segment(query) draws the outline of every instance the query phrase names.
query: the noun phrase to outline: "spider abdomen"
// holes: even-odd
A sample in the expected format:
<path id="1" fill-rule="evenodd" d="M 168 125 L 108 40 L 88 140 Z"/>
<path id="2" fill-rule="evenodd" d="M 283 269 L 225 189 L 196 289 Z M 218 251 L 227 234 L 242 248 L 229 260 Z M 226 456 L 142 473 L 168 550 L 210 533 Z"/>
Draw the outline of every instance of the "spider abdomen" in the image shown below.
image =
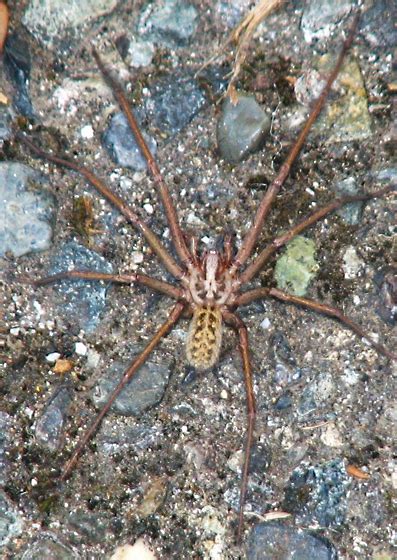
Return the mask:
<path id="1" fill-rule="evenodd" d="M 188 333 L 187 338 L 186 350 L 188 362 L 198 370 L 205 370 L 210 368 L 218 361 L 222 338 L 222 316 L 219 308 L 207 305 L 195 307 Z"/>

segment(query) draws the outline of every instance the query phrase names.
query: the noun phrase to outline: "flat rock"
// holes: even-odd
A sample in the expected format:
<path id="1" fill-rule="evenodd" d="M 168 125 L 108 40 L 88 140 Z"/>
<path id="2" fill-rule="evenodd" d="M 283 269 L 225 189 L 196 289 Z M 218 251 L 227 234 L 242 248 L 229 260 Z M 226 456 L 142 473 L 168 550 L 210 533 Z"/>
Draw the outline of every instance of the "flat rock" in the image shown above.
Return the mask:
<path id="1" fill-rule="evenodd" d="M 55 198 L 49 193 L 38 189 L 44 181 L 41 174 L 29 166 L 16 162 L 0 162 L 0 206 L 2 218 L 0 225 L 0 256 L 5 256 L 6 252 L 11 252 L 16 258 L 26 254 L 43 251 L 50 247 L 53 232 L 52 227 L 56 203 Z"/>

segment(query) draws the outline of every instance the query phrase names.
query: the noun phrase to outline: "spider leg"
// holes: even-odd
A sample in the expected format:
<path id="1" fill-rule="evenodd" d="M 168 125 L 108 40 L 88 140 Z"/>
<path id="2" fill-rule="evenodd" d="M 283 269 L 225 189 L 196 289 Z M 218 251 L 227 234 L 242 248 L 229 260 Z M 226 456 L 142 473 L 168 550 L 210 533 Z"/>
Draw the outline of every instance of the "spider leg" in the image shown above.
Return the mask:
<path id="1" fill-rule="evenodd" d="M 302 306 L 306 308 L 339 320 L 345 326 L 354 332 L 358 336 L 366 340 L 375 348 L 378 353 L 383 355 L 389 359 L 397 360 L 397 354 L 389 350 L 384 346 L 376 342 L 373 338 L 369 336 L 367 331 L 344 314 L 339 309 L 317 301 L 293 295 L 274 288 L 257 288 L 246 292 L 237 297 L 235 301 L 235 305 L 245 305 L 255 300 L 269 297 L 273 297 L 287 303 L 291 303 Z"/>
<path id="2" fill-rule="evenodd" d="M 297 235 L 304 231 L 309 227 L 323 218 L 328 214 L 333 212 L 348 203 L 368 200 L 381 197 L 393 191 L 396 187 L 392 185 L 372 193 L 341 197 L 330 203 L 326 206 L 316 211 L 288 231 L 284 234 L 274 239 L 253 261 L 241 274 L 238 281 L 243 285 L 253 279 L 269 259 L 271 255 Z"/>
<path id="3" fill-rule="evenodd" d="M 135 117 L 131 108 L 120 85 L 111 74 L 103 62 L 98 52 L 93 48 L 92 53 L 103 76 L 111 88 L 115 98 L 127 118 L 130 127 L 134 135 L 141 152 L 146 160 L 151 174 L 154 180 L 166 214 L 176 252 L 184 265 L 189 268 L 192 262 L 192 257 L 190 253 L 181 230 L 176 211 L 171 198 L 170 193 L 163 179 L 159 168 L 140 130 Z"/>
<path id="4" fill-rule="evenodd" d="M 30 283 L 37 287 L 47 285 L 53 282 L 69 279 L 80 279 L 94 281 L 102 281 L 125 284 L 139 283 L 153 290 L 164 294 L 174 299 L 179 300 L 184 299 L 183 291 L 168 283 L 142 274 L 123 274 L 117 275 L 98 272 L 72 270 L 63 272 L 31 281 Z"/>
<path id="5" fill-rule="evenodd" d="M 232 265 L 231 272 L 234 273 L 247 261 L 252 252 L 260 234 L 265 219 L 274 200 L 289 174 L 292 165 L 295 161 L 310 131 L 313 124 L 316 120 L 322 109 L 333 83 L 339 72 L 346 54 L 352 43 L 356 30 L 360 14 L 356 14 L 349 34 L 343 45 L 336 63 L 333 69 L 304 126 L 289 153 L 277 176 L 271 184 L 263 198 L 259 206 L 253 222 L 250 228 L 246 234 Z"/>
<path id="6" fill-rule="evenodd" d="M 222 315 L 226 323 L 232 326 L 237 331 L 239 338 L 239 347 L 243 364 L 244 379 L 246 392 L 247 418 L 247 424 L 244 461 L 242 473 L 239 506 L 239 516 L 237 534 L 238 541 L 240 541 L 242 536 L 244 508 L 247 492 L 249 471 L 256 415 L 256 408 L 255 397 L 253 387 L 253 379 L 252 370 L 249 353 L 249 348 L 247 327 L 239 316 L 229 311 L 223 311 Z"/>
<path id="7" fill-rule="evenodd" d="M 93 436 L 118 395 L 129 382 L 137 371 L 145 362 L 148 357 L 161 340 L 173 327 L 176 324 L 185 308 L 185 304 L 178 302 L 173 308 L 167 319 L 152 338 L 141 353 L 131 364 L 113 391 L 105 405 L 96 417 L 94 422 L 85 433 L 73 453 L 70 459 L 66 463 L 61 476 L 61 480 L 65 480 L 73 469 L 81 454 L 84 448 Z"/>
<path id="8" fill-rule="evenodd" d="M 120 211 L 120 212 L 145 238 L 148 243 L 155 253 L 160 259 L 169 272 L 179 279 L 184 275 L 183 271 L 166 249 L 158 237 L 149 227 L 128 205 L 123 199 L 113 192 L 91 171 L 83 166 L 80 166 L 71 161 L 59 157 L 46 152 L 37 146 L 22 133 L 16 131 L 15 135 L 19 140 L 38 156 L 43 159 L 72 170 L 83 176 L 92 186 Z"/>

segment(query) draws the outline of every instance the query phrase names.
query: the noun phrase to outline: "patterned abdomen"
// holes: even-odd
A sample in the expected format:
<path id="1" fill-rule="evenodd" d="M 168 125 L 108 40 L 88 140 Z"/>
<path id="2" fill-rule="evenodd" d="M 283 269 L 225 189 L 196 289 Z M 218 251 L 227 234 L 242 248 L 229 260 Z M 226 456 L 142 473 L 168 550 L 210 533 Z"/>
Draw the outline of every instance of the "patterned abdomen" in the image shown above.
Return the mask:
<path id="1" fill-rule="evenodd" d="M 222 337 L 222 317 L 219 309 L 211 306 L 204 306 L 195 308 L 188 332 L 186 349 L 188 362 L 198 370 L 205 370 L 211 368 L 216 362 L 218 358 L 220 350 Z"/>

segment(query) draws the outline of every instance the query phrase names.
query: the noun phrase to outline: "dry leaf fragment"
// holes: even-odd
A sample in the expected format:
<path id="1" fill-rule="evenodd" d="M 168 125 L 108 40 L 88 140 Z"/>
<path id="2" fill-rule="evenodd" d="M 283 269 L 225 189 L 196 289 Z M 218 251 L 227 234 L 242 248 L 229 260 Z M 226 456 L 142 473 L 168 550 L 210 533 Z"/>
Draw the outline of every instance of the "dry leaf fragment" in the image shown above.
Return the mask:
<path id="1" fill-rule="evenodd" d="M 8 31 L 9 17 L 9 11 L 8 7 L 4 2 L 0 0 L 0 53 L 2 53 L 7 35 Z"/>
<path id="2" fill-rule="evenodd" d="M 53 371 L 58 374 L 64 374 L 68 372 L 72 369 L 73 365 L 73 362 L 67 359 L 58 359 L 55 364 L 53 368 Z"/>
<path id="3" fill-rule="evenodd" d="M 346 468 L 346 472 L 351 476 L 356 478 L 360 480 L 367 480 L 371 477 L 370 476 L 369 474 L 358 467 L 352 464 L 348 464 Z"/>

